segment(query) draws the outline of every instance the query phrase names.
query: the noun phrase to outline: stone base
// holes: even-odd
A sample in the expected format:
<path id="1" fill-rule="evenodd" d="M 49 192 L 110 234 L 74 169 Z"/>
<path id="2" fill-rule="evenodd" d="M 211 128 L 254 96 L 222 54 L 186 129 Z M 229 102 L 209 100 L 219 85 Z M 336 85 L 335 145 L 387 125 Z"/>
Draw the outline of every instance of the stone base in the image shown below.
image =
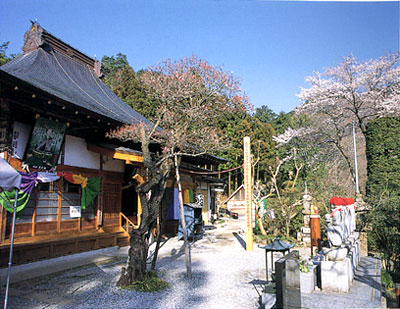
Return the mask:
<path id="1" fill-rule="evenodd" d="M 359 263 L 361 258 L 360 249 L 360 242 L 357 238 L 352 245 L 346 248 L 340 248 L 348 250 L 348 254 L 343 260 L 329 261 L 321 261 L 321 281 L 322 289 L 337 292 L 342 292 L 347 293 L 353 281 L 356 269 Z"/>
<path id="2" fill-rule="evenodd" d="M 352 267 L 350 258 L 346 257 L 343 261 L 321 261 L 321 284 L 322 290 L 343 293 L 347 293 L 349 290 L 351 281 L 352 273 Z"/>
<path id="3" fill-rule="evenodd" d="M 263 293 L 262 292 L 261 299 L 261 308 L 263 308 L 268 309 L 273 308 L 276 302 L 276 296 L 275 294 Z"/>
<path id="4" fill-rule="evenodd" d="M 312 293 L 315 289 L 316 284 L 317 286 L 317 272 L 316 274 L 317 267 L 315 264 L 314 267 L 309 271 L 311 272 L 307 273 L 300 272 L 300 287 L 301 293 L 305 293 L 307 294 Z"/>

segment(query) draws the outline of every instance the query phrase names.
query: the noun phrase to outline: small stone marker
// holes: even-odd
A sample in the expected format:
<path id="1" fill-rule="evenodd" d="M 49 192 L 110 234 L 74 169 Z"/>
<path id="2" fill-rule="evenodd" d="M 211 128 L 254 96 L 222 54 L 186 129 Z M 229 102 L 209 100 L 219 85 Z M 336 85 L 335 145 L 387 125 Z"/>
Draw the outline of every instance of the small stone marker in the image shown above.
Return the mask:
<path id="1" fill-rule="evenodd" d="M 294 251 L 275 262 L 276 278 L 276 308 L 301 308 L 301 300 L 300 281 L 299 256 L 298 251 Z"/>

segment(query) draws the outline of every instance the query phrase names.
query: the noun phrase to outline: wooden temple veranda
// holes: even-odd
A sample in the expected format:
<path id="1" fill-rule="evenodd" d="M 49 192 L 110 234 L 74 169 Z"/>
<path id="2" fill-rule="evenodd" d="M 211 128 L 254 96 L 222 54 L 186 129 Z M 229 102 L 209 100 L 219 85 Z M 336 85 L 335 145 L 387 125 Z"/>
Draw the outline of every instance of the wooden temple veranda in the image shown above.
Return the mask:
<path id="1" fill-rule="evenodd" d="M 25 34 L 23 54 L 0 67 L 0 154 L 17 170 L 23 172 L 34 181 L 23 211 L 19 215 L 15 229 L 13 263 L 17 264 L 116 245 L 127 245 L 129 238 L 128 230 L 140 224 L 140 205 L 131 176 L 135 173 L 144 174 L 139 144 L 124 143 L 106 138 L 106 132 L 124 124 L 152 123 L 117 97 L 101 80 L 101 62 L 91 58 L 52 35 L 35 22 Z M 220 180 L 189 173 L 182 175 L 184 189 L 202 194 L 204 203 L 204 218 L 207 222 L 208 210 L 215 208 L 215 194 L 211 188 L 221 184 Z M 0 267 L 7 265 L 8 260 L 11 229 L 11 214 L 0 206 Z M 211 155 L 185 162 L 185 169 L 195 171 L 213 169 L 224 160 Z M 54 176 L 53 180 L 47 182 L 38 176 Z"/>

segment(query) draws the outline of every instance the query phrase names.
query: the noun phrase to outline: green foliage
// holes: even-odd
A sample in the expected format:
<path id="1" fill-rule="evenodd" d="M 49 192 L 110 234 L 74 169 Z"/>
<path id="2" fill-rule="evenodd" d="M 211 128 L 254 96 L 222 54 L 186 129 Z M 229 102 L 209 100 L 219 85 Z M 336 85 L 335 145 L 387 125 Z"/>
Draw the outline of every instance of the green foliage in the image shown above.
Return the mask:
<path id="1" fill-rule="evenodd" d="M 134 289 L 135 291 L 142 292 L 156 292 L 161 291 L 167 288 L 169 288 L 169 284 L 163 280 L 159 278 L 155 272 L 147 272 L 144 276 L 144 277 L 143 281 L 139 281 L 135 282 L 131 285 L 126 287 L 122 287 L 125 289 Z"/>
<path id="2" fill-rule="evenodd" d="M 372 196 L 376 196 L 384 189 L 397 194 L 400 195 L 400 117 L 388 117 L 374 120 L 368 123 L 366 133 L 366 152 L 368 164 L 367 167 L 368 178 L 367 185 L 367 195 Z"/>
<path id="3" fill-rule="evenodd" d="M 310 271 L 305 260 L 300 260 L 299 263 L 299 267 L 301 272 L 305 273 L 309 273 Z"/>
<path id="4" fill-rule="evenodd" d="M 13 57 L 10 57 L 6 55 L 6 51 L 8 48 L 10 42 L 8 40 L 7 42 L 3 42 L 0 46 L 0 66 L 6 63 L 11 60 L 12 60 Z"/>
<path id="5" fill-rule="evenodd" d="M 277 115 L 275 112 L 266 106 L 265 105 L 258 108 L 257 107 L 253 117 L 259 120 L 260 122 L 265 123 L 270 123 L 274 120 L 276 119 Z"/>
<path id="6" fill-rule="evenodd" d="M 296 238 L 297 236 L 297 232 L 299 232 L 300 231 L 304 224 L 304 216 L 302 212 L 299 210 L 301 210 L 303 206 L 301 204 L 298 208 L 298 212 L 296 216 L 292 219 L 291 219 L 289 227 L 290 229 L 290 236 Z M 299 192 L 299 194 L 300 196 L 302 192 Z"/>
<path id="7" fill-rule="evenodd" d="M 229 161 L 226 165 L 221 166 L 222 169 L 235 167 L 243 163 L 243 136 L 249 136 L 251 141 L 251 150 L 254 157 L 254 161 L 258 160 L 254 172 L 262 177 L 265 177 L 269 166 L 274 166 L 275 150 L 275 144 L 272 140 L 272 136 L 276 134 L 271 124 L 262 122 L 258 119 L 245 112 L 238 111 L 234 113 L 224 113 L 220 119 L 219 124 L 219 129 L 222 130 L 229 144 L 229 148 L 218 154 Z"/>
<path id="8" fill-rule="evenodd" d="M 382 253 L 382 256 L 385 262 L 385 266 L 387 270 L 393 270 L 396 272 L 400 272 L 400 197 L 397 192 L 384 191 L 379 196 L 369 197 L 368 201 L 372 208 L 372 209 L 368 214 L 368 220 L 372 228 L 368 235 L 369 237 L 369 244 L 372 248 Z"/>
<path id="9" fill-rule="evenodd" d="M 140 80 L 143 71 L 138 71 L 136 74 L 129 64 L 126 55 L 119 53 L 115 57 L 113 56 L 109 57 L 105 55 L 102 59 L 102 66 L 103 80 L 108 87 L 121 99 L 135 110 L 144 116 L 149 119 L 155 119 L 160 103 L 154 98 L 146 92 Z"/>
<path id="10" fill-rule="evenodd" d="M 128 68 L 130 67 L 127 59 L 126 55 L 122 54 L 123 53 L 119 53 L 114 57 L 115 56 L 107 57 L 109 56 L 104 56 L 101 61 L 102 62 L 102 66 L 101 71 L 104 76 L 104 82 L 113 90 L 118 84 L 119 83 L 118 76 L 123 70 Z"/>
<path id="11" fill-rule="evenodd" d="M 295 128 L 294 123 L 294 113 L 292 112 L 287 113 L 283 112 L 281 112 L 273 119 L 272 124 L 276 132 L 276 134 L 282 134 L 287 128 L 292 127 L 290 128 Z"/>
<path id="12" fill-rule="evenodd" d="M 367 215 L 367 219 L 372 229 L 368 236 L 369 245 L 374 249 L 382 253 L 386 269 L 400 272 L 400 163 L 400 117 L 388 117 L 374 120 L 368 123 L 366 131 L 366 151 L 368 163 L 367 168 L 368 175 L 367 188 L 367 197 L 372 209 Z"/>
<path id="13" fill-rule="evenodd" d="M 381 273 L 381 279 L 384 284 L 385 284 L 386 288 L 387 288 L 391 289 L 395 287 L 395 284 L 392 278 L 391 274 L 384 269 L 383 269 Z"/>
<path id="14" fill-rule="evenodd" d="M 395 302 L 396 293 L 395 292 L 395 284 L 392 277 L 392 274 L 384 269 L 383 269 L 381 273 L 381 279 L 382 281 L 385 285 L 386 299 L 387 297 L 389 301 L 394 302 Z"/>

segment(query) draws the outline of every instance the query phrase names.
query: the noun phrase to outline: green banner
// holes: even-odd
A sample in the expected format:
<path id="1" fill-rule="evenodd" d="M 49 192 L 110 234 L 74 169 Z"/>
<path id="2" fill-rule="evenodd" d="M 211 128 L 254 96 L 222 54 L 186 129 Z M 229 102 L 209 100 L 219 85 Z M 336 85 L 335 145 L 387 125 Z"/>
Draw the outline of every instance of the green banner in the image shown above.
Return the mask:
<path id="1" fill-rule="evenodd" d="M 30 166 L 37 168 L 50 169 L 56 165 L 60 152 L 66 129 L 65 123 L 60 123 L 44 118 L 38 118 L 34 127 L 25 157 L 25 162 Z"/>

